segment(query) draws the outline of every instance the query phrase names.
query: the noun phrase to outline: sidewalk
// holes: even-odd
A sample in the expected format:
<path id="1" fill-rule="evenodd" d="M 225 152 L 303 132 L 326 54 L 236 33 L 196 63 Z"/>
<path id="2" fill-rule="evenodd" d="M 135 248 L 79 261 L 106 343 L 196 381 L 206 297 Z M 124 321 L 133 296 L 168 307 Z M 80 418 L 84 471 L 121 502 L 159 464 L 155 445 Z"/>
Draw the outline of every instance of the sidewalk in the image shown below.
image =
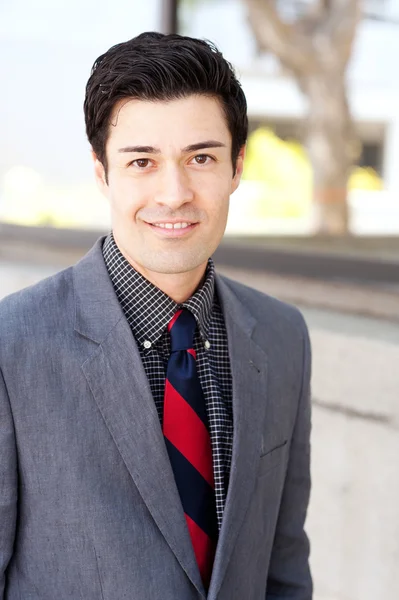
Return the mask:
<path id="1" fill-rule="evenodd" d="M 393 286 L 384 286 L 358 285 L 340 282 L 318 281 L 309 278 L 288 276 L 280 276 L 273 273 L 245 271 L 217 264 L 218 271 L 229 277 L 245 281 L 246 285 L 256 288 L 268 294 L 290 303 L 321 308 L 331 309 L 346 313 L 374 317 L 386 320 L 399 321 L 399 291 Z"/>

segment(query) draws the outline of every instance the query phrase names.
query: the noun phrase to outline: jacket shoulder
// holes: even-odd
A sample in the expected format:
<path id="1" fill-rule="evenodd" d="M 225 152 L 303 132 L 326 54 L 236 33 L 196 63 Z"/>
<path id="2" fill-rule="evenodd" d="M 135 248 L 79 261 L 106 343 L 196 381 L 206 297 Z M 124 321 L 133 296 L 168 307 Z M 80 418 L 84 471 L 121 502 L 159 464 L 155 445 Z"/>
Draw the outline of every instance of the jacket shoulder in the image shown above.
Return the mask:
<path id="1" fill-rule="evenodd" d="M 17 335 L 26 337 L 38 330 L 47 327 L 59 326 L 61 315 L 65 315 L 67 306 L 73 293 L 72 284 L 72 267 L 67 268 L 36 283 L 11 294 L 0 300 L 0 345 L 6 344 L 10 337 Z"/>
<path id="2" fill-rule="evenodd" d="M 278 299 L 252 287 L 227 277 L 219 275 L 223 281 L 258 322 L 272 324 L 278 328 L 287 328 L 297 330 L 301 337 L 307 332 L 307 327 L 303 316 L 301 312 L 297 307 Z"/>

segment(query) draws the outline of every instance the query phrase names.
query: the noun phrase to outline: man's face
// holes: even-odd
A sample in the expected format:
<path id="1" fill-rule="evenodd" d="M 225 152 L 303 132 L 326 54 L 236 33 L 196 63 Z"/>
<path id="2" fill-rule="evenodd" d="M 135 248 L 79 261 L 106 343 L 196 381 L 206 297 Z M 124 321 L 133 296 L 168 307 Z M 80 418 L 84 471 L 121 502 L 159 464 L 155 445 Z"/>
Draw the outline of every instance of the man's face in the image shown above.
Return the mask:
<path id="1" fill-rule="evenodd" d="M 205 268 L 207 261 L 219 244 L 224 232 L 227 220 L 230 194 L 237 188 L 242 173 L 243 149 L 238 159 L 234 178 L 231 157 L 231 137 L 221 105 L 217 99 L 198 95 L 168 102 L 160 101 L 125 100 L 118 103 L 113 112 L 106 150 L 108 165 L 108 185 L 103 167 L 94 155 L 96 176 L 101 189 L 110 201 L 113 233 L 119 248 L 132 265 L 147 278 L 152 279 L 151 274 L 178 274 Z"/>

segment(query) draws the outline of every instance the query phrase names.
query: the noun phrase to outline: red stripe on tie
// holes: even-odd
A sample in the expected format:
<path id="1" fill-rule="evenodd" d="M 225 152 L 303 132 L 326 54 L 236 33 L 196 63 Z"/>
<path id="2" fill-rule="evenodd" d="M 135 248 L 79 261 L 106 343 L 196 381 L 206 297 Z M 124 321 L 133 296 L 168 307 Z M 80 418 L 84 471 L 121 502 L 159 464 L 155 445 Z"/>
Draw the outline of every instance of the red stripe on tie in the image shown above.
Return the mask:
<path id="1" fill-rule="evenodd" d="M 193 349 L 189 349 L 186 351 L 194 357 L 194 359 L 196 359 L 196 351 Z"/>
<path id="2" fill-rule="evenodd" d="M 164 418 L 164 431 L 168 439 L 185 457 L 197 470 L 213 489 L 214 487 L 214 481 L 211 442 L 209 433 L 203 422 L 197 414 L 175 389 L 167 379 L 165 383 Z M 204 449 L 201 453 L 198 453 L 198 448 Z"/>
<path id="3" fill-rule="evenodd" d="M 177 311 L 171 320 L 168 325 L 168 331 L 170 332 L 174 324 L 182 312 L 184 310 L 182 309 L 178 311 Z"/>
<path id="4" fill-rule="evenodd" d="M 204 585 L 208 588 L 210 583 L 216 547 L 216 545 L 202 529 L 186 514 L 185 515 L 186 520 L 193 546 L 196 558 Z"/>

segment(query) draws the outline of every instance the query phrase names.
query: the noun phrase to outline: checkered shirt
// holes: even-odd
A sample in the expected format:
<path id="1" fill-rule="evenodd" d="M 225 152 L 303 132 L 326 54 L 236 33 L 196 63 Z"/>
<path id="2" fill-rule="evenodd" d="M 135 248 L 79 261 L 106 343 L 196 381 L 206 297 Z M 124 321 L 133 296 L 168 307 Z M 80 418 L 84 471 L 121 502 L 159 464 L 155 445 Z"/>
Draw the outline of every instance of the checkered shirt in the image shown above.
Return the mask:
<path id="1" fill-rule="evenodd" d="M 178 304 L 134 269 L 121 253 L 111 232 L 104 241 L 103 246 L 104 259 L 117 296 L 138 346 L 141 358 L 150 386 L 162 428 L 164 393 L 166 368 L 170 351 L 170 335 L 167 329 L 167 325 L 177 310 L 184 307 L 188 309 L 194 314 L 198 325 L 193 344 L 197 354 L 197 369 L 206 404 L 212 448 L 218 525 L 220 530 L 229 480 L 232 451 L 233 427 L 232 392 L 232 379 L 228 352 L 227 335 L 223 316 L 216 292 L 213 260 L 209 259 L 204 283 L 194 295 L 182 304 Z M 209 341 L 210 347 L 206 350 L 205 341 Z"/>

